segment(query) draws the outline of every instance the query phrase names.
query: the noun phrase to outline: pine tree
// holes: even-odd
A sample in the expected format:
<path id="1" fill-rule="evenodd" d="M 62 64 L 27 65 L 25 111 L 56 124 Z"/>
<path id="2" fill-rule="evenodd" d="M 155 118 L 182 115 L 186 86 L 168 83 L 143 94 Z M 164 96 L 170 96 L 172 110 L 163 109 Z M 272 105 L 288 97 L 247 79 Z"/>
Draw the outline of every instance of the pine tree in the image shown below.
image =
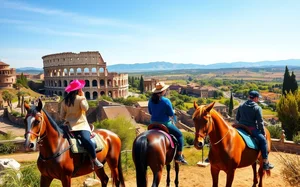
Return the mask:
<path id="1" fill-rule="evenodd" d="M 140 88 L 140 93 L 143 94 L 144 92 L 144 83 L 143 76 L 141 76 L 140 81 L 139 90 Z"/>
<path id="2" fill-rule="evenodd" d="M 277 105 L 276 106 L 276 112 L 277 110 L 279 120 L 282 122 L 282 127 L 285 131 L 286 136 L 288 140 L 292 140 L 293 135 L 296 135 L 297 133 L 300 129 L 300 92 L 297 92 L 294 94 L 290 92 L 286 94 L 287 95 L 281 97 Z"/>
<path id="3" fill-rule="evenodd" d="M 287 66 L 286 65 L 284 76 L 282 90 L 282 94 L 285 95 L 291 90 L 290 81 L 291 77 Z"/>
<path id="4" fill-rule="evenodd" d="M 296 77 L 293 71 L 292 70 L 292 74 L 290 78 L 291 80 L 291 89 L 292 93 L 296 94 L 295 93 L 295 91 L 299 90 L 298 89 L 298 85 L 296 79 Z"/>
<path id="5" fill-rule="evenodd" d="M 233 95 L 231 91 L 231 95 L 229 105 L 229 113 L 228 111 L 229 116 L 233 117 L 232 116 L 232 113 L 234 105 L 233 100 Z"/>

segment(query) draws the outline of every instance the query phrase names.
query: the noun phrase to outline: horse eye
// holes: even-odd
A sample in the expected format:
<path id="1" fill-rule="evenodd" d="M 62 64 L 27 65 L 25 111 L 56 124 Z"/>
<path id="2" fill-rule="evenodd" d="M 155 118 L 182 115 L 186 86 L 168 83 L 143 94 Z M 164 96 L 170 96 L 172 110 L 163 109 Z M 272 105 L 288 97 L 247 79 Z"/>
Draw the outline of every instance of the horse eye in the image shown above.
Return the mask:
<path id="1" fill-rule="evenodd" d="M 39 120 L 35 120 L 34 123 L 34 125 L 37 125 L 41 122 Z"/>

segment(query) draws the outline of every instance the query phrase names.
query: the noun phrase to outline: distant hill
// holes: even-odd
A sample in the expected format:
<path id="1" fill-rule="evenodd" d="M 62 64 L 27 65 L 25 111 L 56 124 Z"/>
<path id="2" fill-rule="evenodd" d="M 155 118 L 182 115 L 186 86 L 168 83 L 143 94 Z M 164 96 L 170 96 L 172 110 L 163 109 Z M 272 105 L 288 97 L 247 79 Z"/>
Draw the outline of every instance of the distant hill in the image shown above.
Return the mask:
<path id="1" fill-rule="evenodd" d="M 207 65 L 193 64 L 174 63 L 161 61 L 155 62 L 142 63 L 128 64 L 117 64 L 108 66 L 108 72 L 132 72 L 153 71 L 163 71 L 172 70 L 195 69 L 213 69 L 236 68 L 254 68 L 263 67 L 261 68 L 270 67 L 283 67 L 287 65 L 289 67 L 293 67 L 297 66 L 300 67 L 300 59 L 291 59 L 287 60 L 270 61 L 250 62 L 242 62 L 220 63 L 211 64 Z M 20 72 L 26 73 L 37 74 L 43 72 L 43 68 L 26 67 L 22 68 L 16 68 L 17 73 L 22 73 Z"/>
<path id="2" fill-rule="evenodd" d="M 18 73 L 22 73 L 35 74 L 43 73 L 45 71 L 41 68 L 29 67 L 24 67 L 20 68 L 16 68 L 16 72 Z"/>
<path id="3" fill-rule="evenodd" d="M 112 65 L 108 66 L 108 70 L 111 72 L 128 72 L 149 71 L 174 70 L 187 69 L 213 69 L 234 68 L 244 68 L 265 67 L 275 67 L 286 66 L 286 65 L 290 67 L 293 66 L 299 66 L 300 68 L 300 59 L 291 59 L 287 60 L 271 61 L 249 62 L 240 62 L 222 63 L 218 63 L 206 65 L 192 64 L 182 64 L 167 62 L 152 62 L 146 63 L 124 64 L 120 64 Z"/>

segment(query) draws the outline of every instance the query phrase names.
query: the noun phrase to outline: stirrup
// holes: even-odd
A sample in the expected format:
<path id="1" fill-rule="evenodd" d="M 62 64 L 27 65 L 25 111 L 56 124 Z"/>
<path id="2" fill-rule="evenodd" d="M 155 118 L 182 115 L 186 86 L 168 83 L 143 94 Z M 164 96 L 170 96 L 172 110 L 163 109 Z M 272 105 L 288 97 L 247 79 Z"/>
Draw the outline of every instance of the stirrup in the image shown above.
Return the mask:
<path id="1" fill-rule="evenodd" d="M 103 164 L 96 158 L 93 163 L 97 168 L 103 168 Z"/>

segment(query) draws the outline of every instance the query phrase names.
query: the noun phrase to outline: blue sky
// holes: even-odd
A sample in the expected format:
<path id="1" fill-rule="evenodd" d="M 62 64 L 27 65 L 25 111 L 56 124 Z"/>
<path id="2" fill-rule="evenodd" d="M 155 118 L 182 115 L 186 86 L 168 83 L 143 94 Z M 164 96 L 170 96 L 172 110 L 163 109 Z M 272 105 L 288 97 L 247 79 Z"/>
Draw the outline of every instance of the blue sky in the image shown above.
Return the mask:
<path id="1" fill-rule="evenodd" d="M 43 67 L 41 56 L 48 54 L 66 52 L 99 51 L 108 65 L 121 64 L 143 63 L 157 61 L 166 61 L 176 63 L 208 64 L 221 62 L 277 60 L 300 58 L 300 1 L 264 0 L 238 0 L 234 1 L 226 0 L 191 0 L 187 1 L 165 0 L 108 1 L 100 0 L 89 1 L 79 0 L 71 0 L 61 1 L 57 0 L 45 1 L 32 0 L 28 1 L 0 0 L 0 59 L 15 68 L 22 67 Z"/>

